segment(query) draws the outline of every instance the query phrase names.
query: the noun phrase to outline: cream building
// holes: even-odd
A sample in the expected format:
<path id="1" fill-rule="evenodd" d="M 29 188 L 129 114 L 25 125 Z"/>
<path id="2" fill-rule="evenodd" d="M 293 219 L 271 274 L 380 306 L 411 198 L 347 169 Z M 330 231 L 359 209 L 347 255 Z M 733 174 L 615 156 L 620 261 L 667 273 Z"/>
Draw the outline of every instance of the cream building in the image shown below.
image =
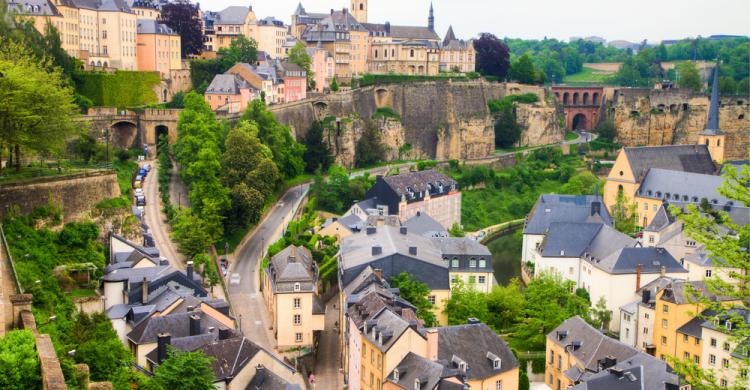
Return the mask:
<path id="1" fill-rule="evenodd" d="M 257 41 L 258 35 L 258 29 L 257 18 L 251 6 L 246 7 L 242 6 L 230 6 L 219 12 L 205 12 L 203 19 L 205 42 L 204 49 L 207 51 L 218 52 L 220 49 L 229 47 L 232 39 L 238 36 L 244 36 L 249 39 L 253 39 Z"/>
<path id="2" fill-rule="evenodd" d="M 141 19 L 152 20 L 159 20 L 161 16 L 161 12 L 158 6 L 153 2 L 149 0 L 137 0 L 132 2 L 131 8 L 136 14 L 139 20 Z"/>
<path id="3" fill-rule="evenodd" d="M 259 51 L 264 51 L 273 58 L 278 59 L 286 58 L 284 47 L 286 43 L 287 29 L 283 22 L 272 17 L 268 17 L 257 21 L 257 35 L 255 38 L 257 42 Z"/>
<path id="4" fill-rule="evenodd" d="M 315 343 L 318 332 L 323 330 L 325 326 L 325 305 L 317 295 L 318 269 L 310 251 L 303 247 L 289 246 L 271 258 L 268 267 L 264 270 L 263 279 L 263 295 L 272 318 L 272 325 L 277 343 L 277 347 L 281 350 L 303 347 L 312 347 Z"/>
<path id="5" fill-rule="evenodd" d="M 702 368 L 713 372 L 720 387 L 750 388 L 750 382 L 748 375 L 748 359 L 750 359 L 750 352 L 747 346 L 739 346 L 732 334 L 732 329 L 737 328 L 737 324 L 732 323 L 735 317 L 742 319 L 746 323 L 750 322 L 750 315 L 745 309 L 733 309 L 728 312 L 734 318 L 728 318 L 724 316 L 718 316 L 701 322 L 701 336 L 704 341 L 702 356 Z"/>
<path id="6" fill-rule="evenodd" d="M 451 26 L 450 25 L 440 49 L 440 72 L 459 72 L 466 73 L 475 71 L 476 53 L 472 40 L 465 41 L 457 39 Z"/>

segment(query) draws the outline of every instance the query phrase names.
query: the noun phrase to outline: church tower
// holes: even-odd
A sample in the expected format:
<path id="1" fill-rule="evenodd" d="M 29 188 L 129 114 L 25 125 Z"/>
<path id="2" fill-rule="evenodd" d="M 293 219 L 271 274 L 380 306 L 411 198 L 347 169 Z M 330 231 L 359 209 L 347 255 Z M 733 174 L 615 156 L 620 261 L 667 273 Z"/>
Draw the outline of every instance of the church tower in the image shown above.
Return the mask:
<path id="1" fill-rule="evenodd" d="M 367 18 L 368 14 L 368 0 L 351 0 L 351 13 L 358 22 L 362 23 L 366 23 L 368 22 Z"/>
<path id="2" fill-rule="evenodd" d="M 433 5 L 431 1 L 428 19 L 428 27 L 430 31 L 434 31 L 434 20 L 435 22 L 434 14 Z"/>
<path id="3" fill-rule="evenodd" d="M 725 149 L 725 135 L 719 130 L 719 108 L 720 104 L 719 93 L 719 64 L 717 60 L 713 73 L 712 87 L 710 100 L 710 104 L 707 121 L 704 131 L 700 134 L 698 143 L 706 145 L 713 161 L 717 163 L 722 163 L 724 159 Z"/>

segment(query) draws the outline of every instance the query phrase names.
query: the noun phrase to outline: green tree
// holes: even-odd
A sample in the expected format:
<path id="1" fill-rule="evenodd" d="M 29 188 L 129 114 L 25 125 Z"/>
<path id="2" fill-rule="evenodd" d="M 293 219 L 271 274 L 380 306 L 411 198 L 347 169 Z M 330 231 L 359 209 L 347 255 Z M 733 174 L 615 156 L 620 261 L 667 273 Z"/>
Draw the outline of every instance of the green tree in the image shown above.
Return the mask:
<path id="1" fill-rule="evenodd" d="M 384 160 L 385 156 L 385 147 L 382 142 L 380 131 L 374 122 L 369 121 L 365 124 L 365 128 L 360 139 L 357 142 L 355 146 L 355 165 L 358 167 L 365 167 L 374 165 Z"/>
<path id="2" fill-rule="evenodd" d="M 522 315 L 525 304 L 525 300 L 520 281 L 516 278 L 510 280 L 507 286 L 494 286 L 492 290 L 486 297 L 487 307 L 489 316 L 486 320 L 487 324 L 493 328 L 496 332 L 501 332 L 511 328 Z"/>
<path id="3" fill-rule="evenodd" d="M 604 329 L 608 327 L 610 322 L 612 318 L 612 312 L 607 308 L 606 303 L 604 296 L 602 296 L 597 302 L 595 306 L 591 309 L 591 313 L 590 320 L 591 325 L 599 329 Z"/>
<path id="4" fill-rule="evenodd" d="M 637 226 L 637 205 L 629 200 L 628 198 L 621 189 L 616 196 L 616 201 L 612 209 L 612 216 L 615 223 L 615 227 L 617 230 L 626 234 L 634 234 Z"/>
<path id="5" fill-rule="evenodd" d="M 464 237 L 465 233 L 461 226 L 457 223 L 454 223 L 449 231 L 450 236 L 453 237 Z"/>
<path id="6" fill-rule="evenodd" d="M 510 78 L 515 81 L 525 84 L 534 84 L 537 79 L 537 73 L 533 63 L 530 57 L 526 53 L 520 57 L 514 62 L 512 64 L 510 72 Z"/>
<path id="7" fill-rule="evenodd" d="M 172 237 L 177 242 L 179 250 L 188 257 L 192 257 L 198 254 L 206 252 L 210 246 L 219 238 L 213 237 L 209 234 L 209 230 L 205 221 L 201 218 L 194 214 L 190 208 L 183 208 L 176 211 L 172 224 Z"/>
<path id="8" fill-rule="evenodd" d="M 249 187 L 243 181 L 233 187 L 231 191 L 231 205 L 229 221 L 235 224 L 233 228 L 238 228 L 255 225 L 260 219 L 265 202 L 265 198 L 258 190 Z"/>
<path id="9" fill-rule="evenodd" d="M 570 178 L 567 183 L 562 186 L 560 193 L 572 195 L 585 195 L 593 193 L 598 182 L 598 178 L 590 172 L 586 171 L 575 175 Z"/>
<path id="10" fill-rule="evenodd" d="M 243 35 L 239 35 L 231 40 L 229 47 L 221 48 L 218 52 L 218 54 L 221 58 L 221 62 L 224 68 L 227 69 L 231 68 L 234 64 L 241 63 L 245 63 L 254 64 L 257 60 L 257 42 L 253 39 L 249 39 Z"/>
<path id="11" fill-rule="evenodd" d="M 95 381 L 101 381 L 108 380 L 114 372 L 123 368 L 123 363 L 132 361 L 132 356 L 119 339 L 108 317 L 103 313 L 97 313 L 90 315 L 82 312 L 76 315 L 72 331 L 71 330 L 72 343 L 65 347 L 76 351 L 74 358 L 76 362 L 88 364 L 90 371 L 90 378 Z"/>
<path id="12" fill-rule="evenodd" d="M 339 85 L 337 80 L 335 76 L 334 76 L 331 82 L 329 87 L 331 92 L 338 92 L 339 90 Z"/>
<path id="13" fill-rule="evenodd" d="M 212 360 L 204 355 L 201 351 L 191 352 L 181 352 L 172 350 L 167 358 L 155 369 L 152 381 L 163 389 L 207 390 L 214 390 L 213 386 L 214 376 L 212 366 Z"/>
<path id="14" fill-rule="evenodd" d="M 313 173 L 319 170 L 323 173 L 327 171 L 334 161 L 330 148 L 323 138 L 323 133 L 324 129 L 321 121 L 314 121 L 311 127 L 305 135 L 303 141 L 305 148 L 303 158 L 306 164 L 305 168 L 305 172 L 309 173 Z"/>
<path id="15" fill-rule="evenodd" d="M 4 337 L 0 338 L 0 388 L 12 390 L 18 390 L 36 388 L 41 388 L 41 376 L 39 362 L 37 355 L 34 335 L 28 330 L 14 330 L 7 333 Z"/>
<path id="16" fill-rule="evenodd" d="M 264 145 L 268 146 L 272 152 L 273 156 L 273 161 L 284 178 L 288 179 L 296 177 L 304 172 L 305 163 L 303 159 L 304 147 L 294 139 L 290 128 L 279 123 L 276 119 L 274 114 L 270 112 L 262 101 L 256 99 L 251 102 L 241 119 L 253 122 L 257 125 L 258 131 L 258 137 Z"/>
<path id="17" fill-rule="evenodd" d="M 312 60 L 310 56 L 307 51 L 307 48 L 304 42 L 299 41 L 289 50 L 288 57 L 288 61 L 295 64 L 299 66 L 305 70 L 307 76 L 307 80 L 308 88 L 313 88 L 314 78 L 315 74 L 312 70 Z"/>
<path id="18" fill-rule="evenodd" d="M 417 316 L 425 322 L 425 326 L 433 326 L 437 323 L 435 315 L 432 310 L 433 306 L 428 299 L 431 291 L 427 285 L 420 281 L 413 279 L 410 274 L 404 272 L 390 279 L 391 287 L 399 289 L 401 297 L 408 301 L 417 308 Z"/>
<path id="19" fill-rule="evenodd" d="M 466 285 L 459 279 L 451 288 L 451 297 L 446 302 L 444 312 L 448 317 L 449 325 L 454 325 L 465 324 L 468 318 L 476 318 L 483 322 L 488 322 L 489 312 L 487 305 L 487 295 L 479 291 L 472 285 Z"/>
<path id="20" fill-rule="evenodd" d="M 678 66 L 679 78 L 678 85 L 682 88 L 689 89 L 693 91 L 698 92 L 703 89 L 703 83 L 701 80 L 699 71 L 693 62 L 687 60 Z"/>
<path id="21" fill-rule="evenodd" d="M 613 121 L 609 119 L 600 121 L 595 130 L 598 135 L 601 139 L 611 143 L 614 142 L 617 136 L 617 130 Z"/>
<path id="22" fill-rule="evenodd" d="M 719 86 L 720 94 L 732 95 L 737 93 L 737 82 L 731 77 L 720 77 Z"/>
<path id="23" fill-rule="evenodd" d="M 81 127 L 76 121 L 78 114 L 73 91 L 63 79 L 60 70 L 54 66 L 49 59 L 35 57 L 30 50 L 22 44 L 0 37 L 0 71 L 4 76 L 0 80 L 0 145 L 13 145 L 15 157 L 16 171 L 21 169 L 21 147 L 40 153 L 59 153 L 64 148 L 66 138 L 81 132 Z"/>

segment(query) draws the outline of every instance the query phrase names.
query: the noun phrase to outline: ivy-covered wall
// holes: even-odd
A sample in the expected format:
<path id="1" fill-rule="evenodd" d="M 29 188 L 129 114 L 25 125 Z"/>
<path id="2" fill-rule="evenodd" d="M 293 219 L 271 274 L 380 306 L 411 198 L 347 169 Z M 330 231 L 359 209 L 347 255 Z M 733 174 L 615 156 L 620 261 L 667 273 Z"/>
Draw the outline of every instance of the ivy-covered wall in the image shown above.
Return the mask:
<path id="1" fill-rule="evenodd" d="M 117 107 L 118 108 L 135 107 L 159 102 L 153 87 L 160 83 L 160 78 L 158 72 L 117 71 L 113 73 L 97 72 L 78 72 L 73 75 L 77 92 L 91 99 L 95 106 Z"/>

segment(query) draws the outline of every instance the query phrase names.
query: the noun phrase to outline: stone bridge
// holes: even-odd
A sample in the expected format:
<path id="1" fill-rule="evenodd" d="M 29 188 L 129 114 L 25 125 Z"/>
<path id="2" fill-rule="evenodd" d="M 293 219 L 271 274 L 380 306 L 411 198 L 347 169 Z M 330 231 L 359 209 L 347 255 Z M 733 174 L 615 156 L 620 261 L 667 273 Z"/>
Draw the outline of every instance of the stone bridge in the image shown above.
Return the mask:
<path id="1" fill-rule="evenodd" d="M 170 142 L 175 142 L 177 135 L 177 124 L 181 109 L 156 109 L 148 108 L 141 111 L 127 110 L 120 110 L 110 107 L 97 107 L 89 110 L 82 120 L 88 123 L 92 134 L 101 139 L 105 138 L 109 133 L 109 141 L 117 148 L 141 147 L 145 144 L 149 145 L 153 154 L 158 138 L 165 133 L 169 138 Z"/>
<path id="2" fill-rule="evenodd" d="M 604 88 L 600 86 L 581 87 L 569 86 L 553 86 L 552 90 L 558 102 L 563 105 L 565 116 L 565 126 L 566 130 L 582 130 L 591 131 L 597 126 L 604 103 Z"/>

